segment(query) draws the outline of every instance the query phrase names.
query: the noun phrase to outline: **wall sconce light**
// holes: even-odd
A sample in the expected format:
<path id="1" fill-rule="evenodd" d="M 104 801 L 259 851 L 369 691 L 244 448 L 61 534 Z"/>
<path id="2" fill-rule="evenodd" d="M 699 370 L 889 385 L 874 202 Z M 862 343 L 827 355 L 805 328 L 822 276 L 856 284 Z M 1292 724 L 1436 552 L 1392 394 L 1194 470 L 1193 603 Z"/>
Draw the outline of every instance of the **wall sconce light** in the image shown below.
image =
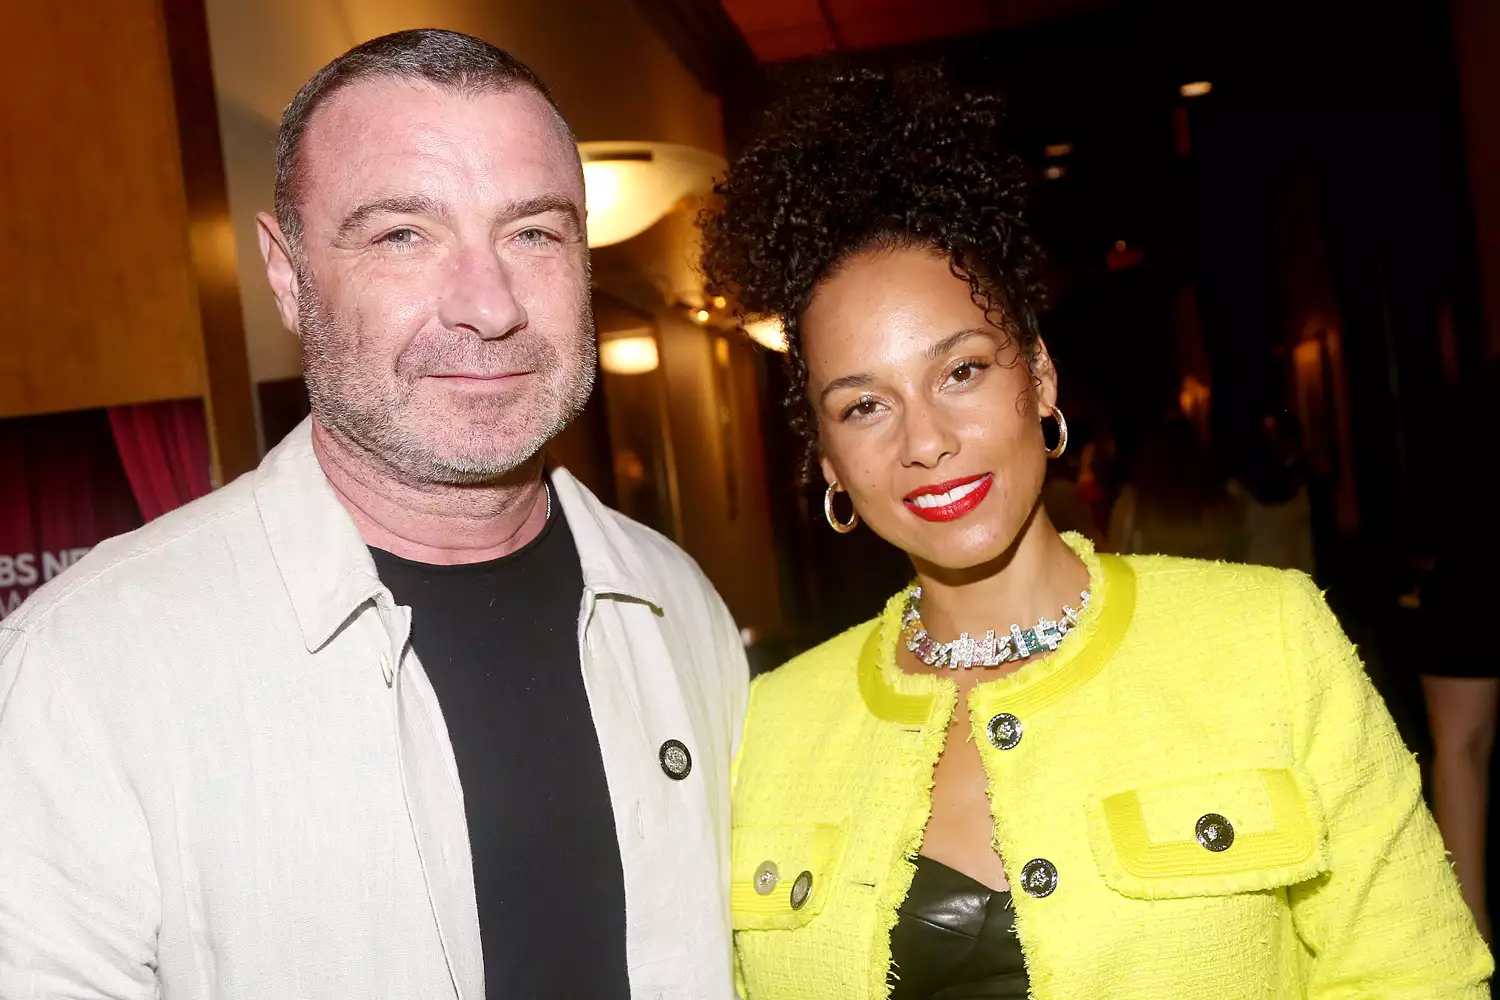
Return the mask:
<path id="1" fill-rule="evenodd" d="M 773 316 L 747 321 L 742 327 L 745 333 L 754 341 L 767 349 L 780 353 L 786 353 L 789 347 L 786 335 L 779 318 Z"/>
<path id="2" fill-rule="evenodd" d="M 600 343 L 599 348 L 600 367 L 607 373 L 618 375 L 631 375 L 642 374 L 655 370 L 659 364 L 659 353 L 655 337 L 648 334 L 613 338 Z"/>
<path id="3" fill-rule="evenodd" d="M 1106 254 L 1106 261 L 1108 269 L 1114 271 L 1126 270 L 1141 264 L 1143 257 L 1142 248 L 1130 245 L 1124 240 L 1117 240 L 1112 247 Z"/>
<path id="4" fill-rule="evenodd" d="M 725 160 L 713 154 L 682 145 L 642 142 L 587 142 L 579 144 L 586 186 L 587 231 L 589 247 L 602 247 L 628 240 L 651 227 L 687 197 L 711 192 L 714 177 L 726 170 Z"/>
<path id="5" fill-rule="evenodd" d="M 1184 377 L 1179 391 L 1178 404 L 1183 415 L 1200 424 L 1207 419 L 1211 400 L 1211 389 L 1190 373 Z"/>
<path id="6" fill-rule="evenodd" d="M 1183 84 L 1179 89 L 1181 95 L 1185 98 L 1192 98 L 1204 96 L 1210 93 L 1213 88 L 1212 83 L 1208 81 L 1196 81 Z"/>
<path id="7" fill-rule="evenodd" d="M 1049 158 L 1058 158 L 1065 157 L 1072 154 L 1074 145 L 1070 142 L 1064 142 L 1044 146 L 1044 155 Z"/>

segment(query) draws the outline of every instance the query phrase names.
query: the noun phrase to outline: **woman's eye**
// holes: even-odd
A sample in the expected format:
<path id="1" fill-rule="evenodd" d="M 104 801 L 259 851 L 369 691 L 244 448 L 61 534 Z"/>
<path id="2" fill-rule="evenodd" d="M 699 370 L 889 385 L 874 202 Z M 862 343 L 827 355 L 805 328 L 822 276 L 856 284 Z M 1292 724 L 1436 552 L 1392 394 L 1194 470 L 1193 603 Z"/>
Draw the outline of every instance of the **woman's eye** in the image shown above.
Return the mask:
<path id="1" fill-rule="evenodd" d="M 950 373 L 948 381 L 961 384 L 969 382 L 976 378 L 988 365 L 980 362 L 968 361 L 957 365 Z"/>
<path id="2" fill-rule="evenodd" d="M 847 407 L 843 413 L 843 419 L 854 417 L 867 416 L 875 412 L 879 407 L 878 401 L 871 398 L 862 398 Z"/>

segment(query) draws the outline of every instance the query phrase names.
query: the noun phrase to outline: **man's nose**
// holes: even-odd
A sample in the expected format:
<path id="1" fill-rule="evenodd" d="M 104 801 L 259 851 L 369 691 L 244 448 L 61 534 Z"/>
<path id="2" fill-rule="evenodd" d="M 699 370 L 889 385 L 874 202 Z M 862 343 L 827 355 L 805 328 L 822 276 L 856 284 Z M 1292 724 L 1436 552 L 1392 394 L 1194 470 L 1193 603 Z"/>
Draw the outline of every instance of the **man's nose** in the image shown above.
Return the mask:
<path id="1" fill-rule="evenodd" d="M 525 326 L 528 320 L 526 309 L 516 297 L 512 278 L 504 263 L 492 248 L 465 250 L 449 277 L 449 284 L 440 313 L 440 320 L 450 329 L 467 330 L 486 340 L 501 339 Z"/>

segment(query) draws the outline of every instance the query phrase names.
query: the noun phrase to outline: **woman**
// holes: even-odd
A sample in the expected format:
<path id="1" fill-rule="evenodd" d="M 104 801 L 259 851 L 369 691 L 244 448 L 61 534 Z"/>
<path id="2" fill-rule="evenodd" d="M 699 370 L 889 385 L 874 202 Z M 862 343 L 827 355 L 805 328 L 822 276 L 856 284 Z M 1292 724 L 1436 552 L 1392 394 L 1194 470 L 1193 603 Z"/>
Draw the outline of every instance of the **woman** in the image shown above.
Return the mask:
<path id="1" fill-rule="evenodd" d="M 1130 476 L 1111 509 L 1109 539 L 1111 551 L 1124 554 L 1168 554 L 1203 559 L 1244 559 L 1243 531 L 1233 501 L 1215 466 L 1212 454 L 1202 445 L 1196 424 L 1179 414 L 1170 416 L 1148 431 L 1137 445 Z"/>
<path id="2" fill-rule="evenodd" d="M 1312 486 L 1312 471 L 1304 454 L 1300 423 L 1295 416 L 1282 410 L 1265 415 L 1247 441 L 1235 476 L 1227 485 L 1237 504 L 1244 538 L 1244 560 L 1253 564 L 1300 570 L 1315 576 Z"/>
<path id="3" fill-rule="evenodd" d="M 1301 574 L 1179 559 L 1098 556 L 1080 536 L 1060 537 L 1038 503 L 1047 458 L 1067 447 L 1056 372 L 1036 325 L 1038 254 L 1026 230 L 1022 168 L 1003 148 L 993 99 L 950 95 L 940 78 L 850 73 L 776 112 L 721 185 L 722 211 L 705 219 L 707 277 L 752 312 L 780 316 L 789 339 L 796 421 L 827 484 L 827 517 L 836 530 L 872 530 L 910 555 L 917 585 L 893 597 L 882 614 L 757 680 L 735 772 L 731 902 L 741 991 L 752 1000 L 912 997 L 1163 998 L 1485 996 L 1491 962 L 1462 901 L 1420 793 L 1417 771 L 1351 647 L 1310 581 Z"/>

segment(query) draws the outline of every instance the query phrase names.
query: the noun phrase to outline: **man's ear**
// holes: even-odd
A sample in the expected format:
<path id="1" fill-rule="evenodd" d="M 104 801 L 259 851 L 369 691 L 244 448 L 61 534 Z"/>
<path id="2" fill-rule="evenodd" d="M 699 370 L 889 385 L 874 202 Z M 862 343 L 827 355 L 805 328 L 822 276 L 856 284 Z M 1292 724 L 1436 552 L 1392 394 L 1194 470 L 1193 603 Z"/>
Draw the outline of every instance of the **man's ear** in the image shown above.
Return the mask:
<path id="1" fill-rule="evenodd" d="M 272 215 L 263 212 L 257 214 L 258 243 L 265 263 L 267 279 L 276 301 L 280 317 L 285 327 L 296 335 L 300 332 L 297 272 L 288 242 L 277 221 Z"/>

